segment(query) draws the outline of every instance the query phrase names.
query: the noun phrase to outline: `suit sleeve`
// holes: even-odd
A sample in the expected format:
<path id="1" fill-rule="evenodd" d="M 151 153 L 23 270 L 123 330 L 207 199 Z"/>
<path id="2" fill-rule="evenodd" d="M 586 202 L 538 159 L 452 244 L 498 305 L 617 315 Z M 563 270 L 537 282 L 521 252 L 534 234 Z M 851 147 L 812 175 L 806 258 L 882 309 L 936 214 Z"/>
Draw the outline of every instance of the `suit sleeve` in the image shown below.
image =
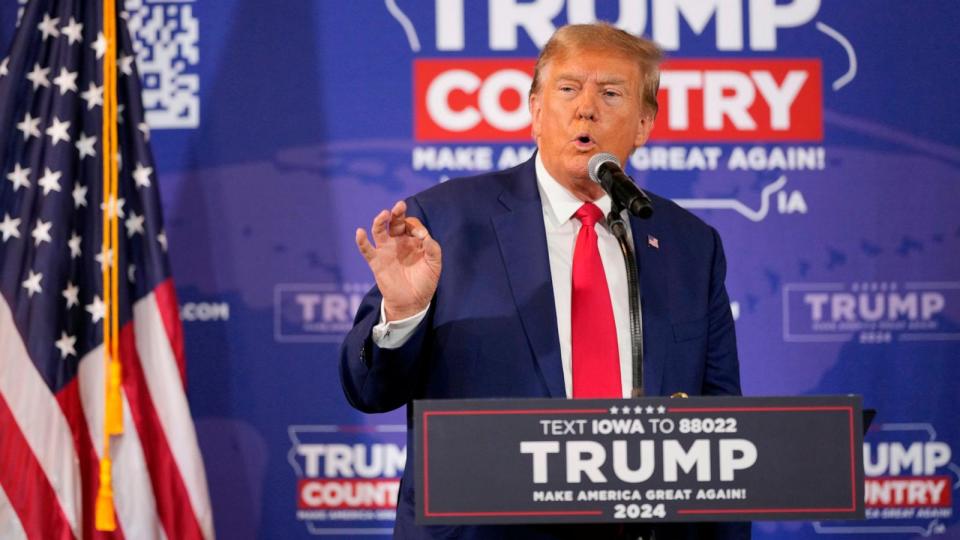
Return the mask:
<path id="1" fill-rule="evenodd" d="M 703 395 L 741 395 L 740 375 L 734 322 L 727 292 L 725 287 L 726 261 L 721 239 L 716 230 L 711 228 L 714 244 L 709 301 L 708 326 L 708 340 Z M 708 538 L 716 540 L 750 540 L 752 533 L 752 527 L 750 522 L 728 522 L 726 523 L 701 523 L 686 532 L 697 531 L 690 538 Z M 669 539 L 682 537 L 666 534 Z"/>
<path id="2" fill-rule="evenodd" d="M 412 335 L 402 346 L 392 349 L 379 348 L 372 339 L 372 330 L 380 321 L 381 294 L 376 285 L 364 298 L 356 314 L 353 326 L 346 336 L 340 350 L 339 369 L 342 387 L 349 403 L 358 410 L 369 413 L 385 412 L 401 407 L 413 399 L 420 387 L 422 368 L 429 340 L 429 334 L 435 302 L 431 302 L 431 307 Z M 407 199 L 408 215 L 417 217 L 429 228 L 421 208 L 414 198 Z"/>
<path id="3" fill-rule="evenodd" d="M 734 321 L 725 285 L 726 261 L 720 235 L 711 227 L 714 245 L 709 296 L 708 321 L 708 338 L 705 375 L 702 392 L 705 395 L 741 395 L 740 377 Z"/>

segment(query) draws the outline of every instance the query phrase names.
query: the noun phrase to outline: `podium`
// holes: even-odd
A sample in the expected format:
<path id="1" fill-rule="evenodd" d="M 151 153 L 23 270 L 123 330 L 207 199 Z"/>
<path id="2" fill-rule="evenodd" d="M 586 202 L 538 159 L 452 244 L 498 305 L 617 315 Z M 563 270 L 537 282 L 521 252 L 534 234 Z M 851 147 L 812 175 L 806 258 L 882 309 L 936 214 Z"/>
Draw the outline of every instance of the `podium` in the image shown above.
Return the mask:
<path id="1" fill-rule="evenodd" d="M 590 523 L 864 519 L 861 397 L 855 395 L 778 398 L 711 397 L 587 400 L 524 399 L 415 401 L 414 405 L 414 446 L 417 524 Z"/>

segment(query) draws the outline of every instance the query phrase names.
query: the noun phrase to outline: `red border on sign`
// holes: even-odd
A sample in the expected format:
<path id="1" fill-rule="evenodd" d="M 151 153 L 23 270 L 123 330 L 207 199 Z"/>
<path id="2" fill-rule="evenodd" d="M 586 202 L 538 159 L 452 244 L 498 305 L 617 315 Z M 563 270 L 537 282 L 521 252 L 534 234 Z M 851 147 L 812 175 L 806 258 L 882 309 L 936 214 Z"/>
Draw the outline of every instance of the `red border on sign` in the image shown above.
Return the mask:
<path id="1" fill-rule="evenodd" d="M 473 512 L 430 512 L 429 507 L 429 473 L 428 422 L 430 416 L 477 415 L 558 414 L 602 414 L 610 411 L 604 407 L 603 409 L 548 409 L 526 410 L 465 410 L 427 411 L 423 412 L 423 441 L 424 455 L 423 478 L 424 516 L 429 517 L 525 516 L 594 516 L 603 514 L 603 510 L 561 511 Z M 667 407 L 667 413 L 688 412 L 801 412 L 824 411 L 846 411 L 849 418 L 852 498 L 850 508 L 783 508 L 679 509 L 678 514 L 697 514 L 706 515 L 715 514 L 756 513 L 851 512 L 856 510 L 857 491 L 856 484 L 855 449 L 855 436 L 853 414 L 853 407 L 845 406 L 799 406 L 795 407 Z"/>

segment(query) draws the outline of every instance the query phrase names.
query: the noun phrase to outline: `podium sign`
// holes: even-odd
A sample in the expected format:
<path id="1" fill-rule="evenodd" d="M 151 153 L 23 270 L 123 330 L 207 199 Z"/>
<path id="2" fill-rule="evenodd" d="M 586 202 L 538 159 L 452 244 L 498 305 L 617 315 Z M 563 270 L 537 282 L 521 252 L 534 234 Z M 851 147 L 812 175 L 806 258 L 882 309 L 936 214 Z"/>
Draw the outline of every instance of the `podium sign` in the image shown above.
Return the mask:
<path id="1" fill-rule="evenodd" d="M 684 399 L 650 398 L 631 400 L 519 400 L 419 401 L 414 403 L 417 523 L 424 524 L 663 521 L 788 520 L 860 519 L 864 517 L 861 398 L 857 396 L 778 398 L 699 397 Z"/>

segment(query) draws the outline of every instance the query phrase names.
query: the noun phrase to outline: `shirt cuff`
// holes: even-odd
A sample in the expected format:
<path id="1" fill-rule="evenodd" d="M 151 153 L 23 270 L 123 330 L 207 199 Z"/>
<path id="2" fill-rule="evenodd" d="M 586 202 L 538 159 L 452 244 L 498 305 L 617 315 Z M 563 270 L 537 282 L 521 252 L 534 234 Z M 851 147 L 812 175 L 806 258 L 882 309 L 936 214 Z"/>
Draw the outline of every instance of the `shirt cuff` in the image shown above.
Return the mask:
<path id="1" fill-rule="evenodd" d="M 384 349 L 396 349 L 402 347 L 410 338 L 415 332 L 418 325 L 425 317 L 430 307 L 430 304 L 422 311 L 412 316 L 400 320 L 387 322 L 383 302 L 381 302 L 380 311 L 380 322 L 372 330 L 372 340 L 377 347 Z"/>

